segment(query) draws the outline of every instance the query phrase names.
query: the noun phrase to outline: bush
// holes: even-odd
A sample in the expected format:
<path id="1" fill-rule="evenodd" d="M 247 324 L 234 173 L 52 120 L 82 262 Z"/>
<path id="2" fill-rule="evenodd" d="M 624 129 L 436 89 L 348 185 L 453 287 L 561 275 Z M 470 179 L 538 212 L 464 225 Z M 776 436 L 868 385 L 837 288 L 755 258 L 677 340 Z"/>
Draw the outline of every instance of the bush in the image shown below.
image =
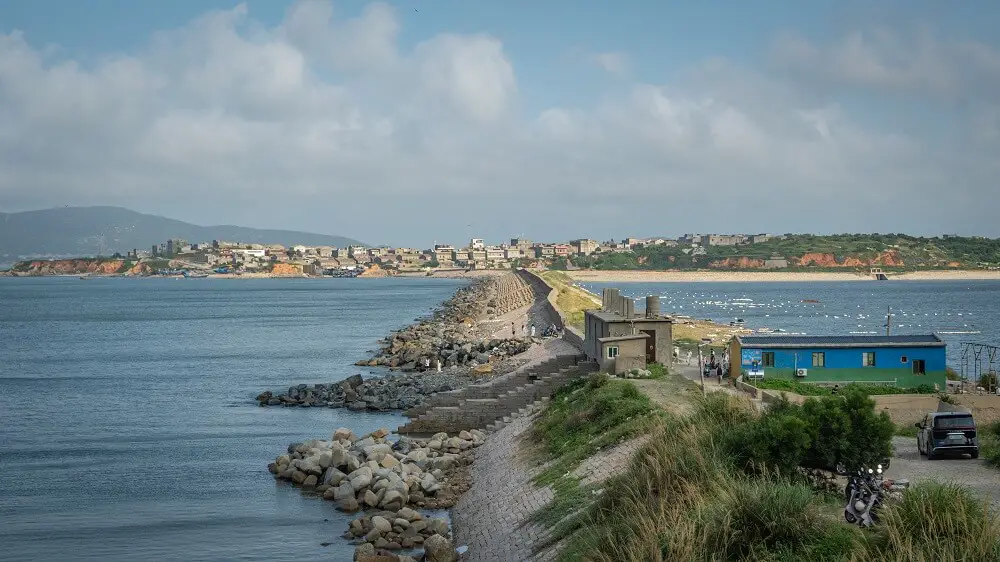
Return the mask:
<path id="1" fill-rule="evenodd" d="M 799 466 L 829 470 L 840 464 L 852 469 L 865 466 L 875 466 L 891 455 L 891 440 L 896 428 L 886 413 L 875 414 L 873 401 L 859 389 L 848 388 L 843 395 L 808 399 L 799 407 L 784 399 L 773 405 L 752 428 L 733 429 L 726 443 L 734 458 L 739 460 L 740 466 L 747 469 L 765 467 L 789 476 L 794 474 Z"/>

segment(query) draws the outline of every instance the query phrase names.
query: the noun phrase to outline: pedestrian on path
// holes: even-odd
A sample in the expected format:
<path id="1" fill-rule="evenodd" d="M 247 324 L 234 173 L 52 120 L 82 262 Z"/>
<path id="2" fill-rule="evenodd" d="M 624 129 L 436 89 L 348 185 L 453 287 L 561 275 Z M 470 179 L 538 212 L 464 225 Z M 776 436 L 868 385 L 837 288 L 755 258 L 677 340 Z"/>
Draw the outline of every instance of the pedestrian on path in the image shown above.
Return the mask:
<path id="1" fill-rule="evenodd" d="M 435 362 L 437 372 L 440 373 L 441 371 L 441 362 L 440 358 L 437 358 Z"/>
<path id="2" fill-rule="evenodd" d="M 511 330 L 512 338 L 516 338 L 516 334 L 515 325 L 512 321 L 511 326 Z"/>
<path id="3" fill-rule="evenodd" d="M 532 323 L 530 327 L 530 333 L 531 337 L 535 337 L 535 333 L 536 329 L 534 324 Z"/>

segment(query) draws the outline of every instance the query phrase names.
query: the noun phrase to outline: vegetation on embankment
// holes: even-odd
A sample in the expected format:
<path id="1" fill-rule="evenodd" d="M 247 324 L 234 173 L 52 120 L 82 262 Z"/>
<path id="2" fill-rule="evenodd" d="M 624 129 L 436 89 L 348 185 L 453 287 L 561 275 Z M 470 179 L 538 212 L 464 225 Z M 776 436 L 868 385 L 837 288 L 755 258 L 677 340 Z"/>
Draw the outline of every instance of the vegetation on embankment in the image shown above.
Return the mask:
<path id="1" fill-rule="evenodd" d="M 718 392 L 697 401 L 688 417 L 661 412 L 646 430 L 651 436 L 624 473 L 604 483 L 602 491 L 557 478 L 555 502 L 539 512 L 536 521 L 553 526 L 552 542 L 561 540 L 563 560 L 655 561 L 660 560 L 985 560 L 1000 560 L 1000 528 L 995 517 L 964 488 L 927 483 L 913 487 L 901 502 L 883 509 L 880 525 L 868 533 L 843 522 L 841 490 L 820 491 L 815 480 L 799 468 L 836 462 L 874 464 L 887 454 L 894 427 L 885 415 L 875 415 L 872 401 L 858 391 L 843 396 L 812 399 L 800 407 L 783 402 L 762 415 L 754 411 L 745 399 Z M 631 393 L 617 388 L 621 380 L 577 385 L 557 414 L 545 412 L 535 435 L 545 443 L 557 443 L 561 433 L 570 433 L 566 448 L 557 445 L 550 453 L 577 449 L 597 430 L 582 424 L 567 432 L 568 420 L 585 418 L 596 397 L 611 390 L 630 397 Z"/>
<path id="2" fill-rule="evenodd" d="M 650 429 L 659 420 L 659 412 L 648 398 L 628 381 L 614 379 L 604 374 L 598 373 L 585 380 L 579 380 L 560 389 L 534 424 L 532 434 L 534 441 L 542 447 L 544 460 L 551 461 L 551 465 L 536 477 L 538 484 L 552 482 L 604 447 L 616 444 Z"/>
<path id="3" fill-rule="evenodd" d="M 978 435 L 980 439 L 980 455 L 988 466 L 995 468 L 1000 469 L 1000 421 L 995 421 L 983 427 L 980 427 Z"/>
<path id="4" fill-rule="evenodd" d="M 769 378 L 756 381 L 747 381 L 747 383 L 758 388 L 794 393 L 803 396 L 830 396 L 834 394 L 832 388 L 816 384 L 804 383 L 793 380 Z M 838 392 L 855 388 L 868 395 L 915 394 L 934 394 L 938 392 L 933 385 L 924 385 L 908 388 L 882 384 L 862 384 L 852 383 L 841 387 Z"/>
<path id="5" fill-rule="evenodd" d="M 765 269 L 765 261 L 774 257 L 787 259 L 789 271 L 849 271 L 874 265 L 893 271 L 951 268 L 984 268 L 1000 265 L 1000 240 L 978 237 L 957 237 L 937 238 L 917 237 L 900 234 L 846 234 L 823 236 L 804 234 L 786 234 L 783 238 L 735 246 L 703 246 L 704 254 L 694 255 L 690 247 L 657 245 L 636 248 L 632 253 L 608 253 L 572 258 L 575 268 L 613 270 L 647 269 L 652 270 L 686 270 L 702 268 L 748 270 Z"/>
<path id="6" fill-rule="evenodd" d="M 573 280 L 567 275 L 559 271 L 549 270 L 540 272 L 537 275 L 550 287 L 556 292 L 555 299 L 555 305 L 562 316 L 565 323 L 579 330 L 584 330 L 584 311 L 599 308 L 602 302 L 597 297 L 573 284 Z"/>
<path id="7" fill-rule="evenodd" d="M 600 309 L 602 303 L 598 296 L 575 285 L 573 279 L 565 273 L 553 269 L 536 273 L 549 287 L 556 291 L 555 304 L 565 323 L 582 331 L 584 327 L 584 310 Z M 673 335 L 675 343 L 683 349 L 696 349 L 703 339 L 711 340 L 714 349 L 721 353 L 725 344 L 739 329 L 703 320 L 686 319 L 677 321 L 673 326 Z"/>

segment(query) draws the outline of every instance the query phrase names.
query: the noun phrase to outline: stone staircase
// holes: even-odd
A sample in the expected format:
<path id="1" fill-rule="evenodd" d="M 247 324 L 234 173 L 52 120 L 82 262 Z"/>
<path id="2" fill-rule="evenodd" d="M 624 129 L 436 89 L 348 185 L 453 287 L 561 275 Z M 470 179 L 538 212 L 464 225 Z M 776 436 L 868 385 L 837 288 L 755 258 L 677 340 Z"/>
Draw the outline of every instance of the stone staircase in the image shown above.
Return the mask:
<path id="1" fill-rule="evenodd" d="M 510 420 L 512 416 L 523 415 L 550 397 L 561 386 L 595 370 L 596 365 L 582 361 L 582 357 L 574 355 L 557 357 L 486 383 L 473 385 L 454 391 L 435 395 L 426 403 L 405 413 L 412 421 L 396 429 L 399 434 L 430 434 L 438 432 L 453 432 L 472 429 L 485 429 Z"/>

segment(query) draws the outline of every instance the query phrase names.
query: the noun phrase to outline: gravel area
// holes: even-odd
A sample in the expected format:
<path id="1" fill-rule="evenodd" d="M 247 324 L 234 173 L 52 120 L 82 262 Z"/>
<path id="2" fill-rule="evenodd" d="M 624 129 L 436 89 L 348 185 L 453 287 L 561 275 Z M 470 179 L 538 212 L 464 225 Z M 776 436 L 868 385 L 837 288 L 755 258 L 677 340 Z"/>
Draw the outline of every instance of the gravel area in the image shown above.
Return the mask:
<path id="1" fill-rule="evenodd" d="M 966 486 L 983 498 L 989 500 L 994 508 L 1000 508 L 1000 471 L 986 466 L 982 460 L 974 460 L 966 456 L 962 458 L 947 458 L 931 461 L 919 454 L 915 437 L 897 437 L 893 438 L 894 454 L 889 468 L 886 472 L 887 477 L 909 479 L 912 484 L 929 478 L 941 482 L 955 482 Z"/>

